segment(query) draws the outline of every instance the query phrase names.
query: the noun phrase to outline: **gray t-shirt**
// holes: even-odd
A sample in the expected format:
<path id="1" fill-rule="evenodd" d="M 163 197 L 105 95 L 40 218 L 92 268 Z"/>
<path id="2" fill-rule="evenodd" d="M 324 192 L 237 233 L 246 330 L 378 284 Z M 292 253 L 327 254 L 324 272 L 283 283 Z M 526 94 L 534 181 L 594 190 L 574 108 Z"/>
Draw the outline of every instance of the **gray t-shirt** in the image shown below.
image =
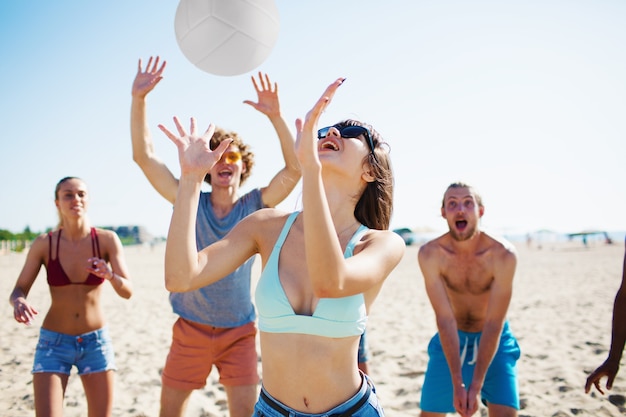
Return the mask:
<path id="1" fill-rule="evenodd" d="M 175 313 L 185 319 L 196 322 L 217 327 L 228 328 L 237 327 L 254 321 L 256 317 L 251 298 L 251 269 L 255 258 L 252 257 L 230 275 L 212 284 L 190 292 L 170 294 L 170 302 Z M 196 225 L 196 243 L 199 250 L 223 238 L 240 220 L 263 207 L 260 189 L 254 189 L 240 198 L 228 215 L 220 219 L 216 217 L 210 202 L 210 192 L 202 192 L 199 201 Z"/>

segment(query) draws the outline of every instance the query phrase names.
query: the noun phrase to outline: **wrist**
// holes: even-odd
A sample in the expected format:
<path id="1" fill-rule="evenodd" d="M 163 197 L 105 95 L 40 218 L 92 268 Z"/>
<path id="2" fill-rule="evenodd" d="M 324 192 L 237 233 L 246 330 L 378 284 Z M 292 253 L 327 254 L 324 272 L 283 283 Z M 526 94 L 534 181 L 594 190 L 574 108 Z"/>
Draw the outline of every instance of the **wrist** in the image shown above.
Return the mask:
<path id="1" fill-rule="evenodd" d="M 109 280 L 111 284 L 114 288 L 118 288 L 122 286 L 123 284 L 123 280 L 121 276 L 114 273 L 113 272 L 110 280 Z"/>
<path id="2" fill-rule="evenodd" d="M 141 101 L 145 101 L 145 99 L 147 95 L 147 93 L 143 93 L 139 92 L 131 91 L 131 95 L 134 100 Z"/>
<path id="3" fill-rule="evenodd" d="M 201 187 L 202 183 L 203 183 L 205 178 L 207 174 L 199 171 L 182 171 L 179 180 L 179 187 L 189 187 L 194 188 Z"/>

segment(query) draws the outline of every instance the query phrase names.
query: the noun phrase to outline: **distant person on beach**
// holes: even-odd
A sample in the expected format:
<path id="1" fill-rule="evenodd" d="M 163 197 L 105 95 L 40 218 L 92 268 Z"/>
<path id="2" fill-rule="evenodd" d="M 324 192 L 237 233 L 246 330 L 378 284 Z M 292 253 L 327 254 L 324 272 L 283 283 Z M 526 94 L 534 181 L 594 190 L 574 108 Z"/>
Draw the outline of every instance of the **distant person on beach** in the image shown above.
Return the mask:
<path id="1" fill-rule="evenodd" d="M 28 252 L 24 266 L 18 277 L 9 300 L 14 310 L 14 317 L 17 322 L 31 325 L 39 311 L 26 300 L 31 288 L 42 266 L 46 268 L 51 300 L 51 305 L 41 325 L 32 371 L 36 416 L 63 416 L 64 395 L 72 367 L 76 367 L 84 388 L 90 417 L 111 417 L 113 405 L 115 357 L 101 303 L 102 287 L 110 284 L 118 295 L 127 299 L 133 294 L 121 242 L 115 232 L 92 227 L 87 217 L 89 198 L 86 184 L 77 177 L 65 177 L 58 182 L 55 192 L 55 202 L 60 219 L 58 228 L 36 238 Z"/>
<path id="2" fill-rule="evenodd" d="M 262 258 L 263 270 L 256 287 L 255 304 L 258 311 L 263 377 L 261 392 L 253 415 L 257 417 L 305 416 L 310 415 L 367 417 L 384 415 L 372 383 L 367 376 L 359 371 L 356 359 L 360 337 L 366 326 L 369 309 L 379 293 L 386 278 L 400 261 L 405 251 L 404 240 L 388 229 L 393 203 L 393 181 L 388 149 L 377 132 L 363 122 L 348 120 L 317 130 L 318 119 L 344 80 L 340 78 L 328 87 L 304 120 L 296 120 L 298 158 L 302 171 L 302 192 L 303 210 L 289 213 L 274 209 L 264 209 L 251 214 L 235 226 L 222 240 L 202 249 L 196 246 L 196 214 L 202 179 L 231 145 L 225 141 L 212 151 L 207 147 L 214 130 L 212 124 L 204 134 L 198 134 L 193 118 L 189 134 L 175 117 L 177 135 L 160 125 L 161 129 L 177 145 L 181 167 L 181 178 L 166 245 L 165 266 L 166 287 L 171 291 L 184 292 L 216 284 L 245 260 L 257 254 Z"/>
<path id="3" fill-rule="evenodd" d="M 231 417 L 250 417 L 257 397 L 258 372 L 257 367 L 255 312 L 251 299 L 251 270 L 254 258 L 241 260 L 242 265 L 226 274 L 224 279 L 214 284 L 196 288 L 193 292 L 169 294 L 173 310 L 179 317 L 173 327 L 172 343 L 162 374 L 161 417 L 183 417 L 191 392 L 204 386 L 214 364 L 220 375 L 220 381 L 225 388 Z M 195 225 L 197 249 L 201 249 L 221 239 L 244 217 L 262 208 L 275 206 L 286 198 L 300 179 L 300 170 L 294 147 L 294 139 L 281 114 L 277 85 L 271 83 L 269 77 L 260 73 L 258 81 L 252 78 L 259 102 L 243 101 L 268 117 L 274 127 L 280 143 L 284 164 L 267 186 L 254 189 L 240 197 L 239 188 L 249 176 L 254 163 L 254 155 L 236 133 L 217 129 L 209 144 L 213 150 L 223 143 L 228 144 L 221 157 L 203 179 L 211 185 L 211 192 L 198 192 L 197 219 Z M 159 57 L 151 57 L 144 72 L 140 61 L 132 89 L 131 130 L 133 158 L 154 188 L 169 202 L 176 205 L 179 181 L 155 154 L 152 139 L 147 125 L 146 108 L 146 96 L 160 81 L 166 65 L 165 60 L 159 67 Z"/>
<path id="4" fill-rule="evenodd" d="M 438 331 L 428 346 L 429 360 L 422 391 L 421 403 L 422 417 L 436 416 L 456 412 L 465 417 L 473 415 L 478 409 L 480 396 L 488 408 L 490 416 L 516 416 L 519 405 L 518 385 L 516 363 L 520 355 L 520 350 L 505 318 L 511 298 L 517 255 L 510 243 L 492 236 L 480 229 L 480 220 L 485 212 L 481 197 L 472 186 L 458 182 L 450 185 L 445 192 L 441 209 L 442 216 L 448 223 L 449 231 L 419 248 L 418 261 L 424 278 L 426 290 L 435 313 Z"/>
<path id="5" fill-rule="evenodd" d="M 622 280 L 614 301 L 612 325 L 611 344 L 608 356 L 604 363 L 589 375 L 586 381 L 585 388 L 585 392 L 589 393 L 591 386 L 594 385 L 599 392 L 605 394 L 601 388 L 600 383 L 603 377 L 607 378 L 606 385 L 606 389 L 610 390 L 617 374 L 625 345 L 626 341 L 626 253 L 625 251 L 622 273 Z"/>

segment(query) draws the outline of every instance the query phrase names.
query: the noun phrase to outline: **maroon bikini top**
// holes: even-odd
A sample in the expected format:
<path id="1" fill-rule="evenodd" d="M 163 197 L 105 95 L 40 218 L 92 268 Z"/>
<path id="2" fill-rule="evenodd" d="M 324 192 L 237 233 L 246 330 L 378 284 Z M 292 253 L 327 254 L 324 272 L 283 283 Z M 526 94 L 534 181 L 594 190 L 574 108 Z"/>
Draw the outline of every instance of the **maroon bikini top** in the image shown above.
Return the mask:
<path id="1" fill-rule="evenodd" d="M 59 260 L 59 246 L 62 229 L 59 228 L 57 242 L 56 255 L 55 259 L 52 259 L 52 232 L 48 232 L 49 240 L 49 258 L 47 266 L 47 281 L 50 286 L 83 285 L 89 285 L 96 286 L 101 284 L 104 282 L 104 278 L 100 278 L 92 273 L 90 273 L 84 282 L 72 282 L 63 269 Z M 91 227 L 91 239 L 93 256 L 100 258 L 100 253 L 98 237 L 95 228 Z"/>

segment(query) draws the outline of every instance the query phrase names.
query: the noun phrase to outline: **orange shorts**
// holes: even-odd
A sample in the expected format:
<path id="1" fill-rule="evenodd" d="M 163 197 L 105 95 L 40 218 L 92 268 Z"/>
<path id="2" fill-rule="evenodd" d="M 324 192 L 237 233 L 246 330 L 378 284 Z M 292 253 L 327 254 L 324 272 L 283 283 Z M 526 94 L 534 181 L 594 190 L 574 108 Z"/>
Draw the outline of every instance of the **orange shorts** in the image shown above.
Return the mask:
<path id="1" fill-rule="evenodd" d="M 259 382 L 257 367 L 258 361 L 255 342 L 256 330 L 254 322 L 233 328 L 219 328 L 186 320 L 179 317 L 173 327 L 173 334 L 171 347 L 162 374 L 162 384 L 180 390 L 191 390 L 203 388 L 214 364 L 218 370 L 220 383 L 230 386 L 253 385 Z"/>

